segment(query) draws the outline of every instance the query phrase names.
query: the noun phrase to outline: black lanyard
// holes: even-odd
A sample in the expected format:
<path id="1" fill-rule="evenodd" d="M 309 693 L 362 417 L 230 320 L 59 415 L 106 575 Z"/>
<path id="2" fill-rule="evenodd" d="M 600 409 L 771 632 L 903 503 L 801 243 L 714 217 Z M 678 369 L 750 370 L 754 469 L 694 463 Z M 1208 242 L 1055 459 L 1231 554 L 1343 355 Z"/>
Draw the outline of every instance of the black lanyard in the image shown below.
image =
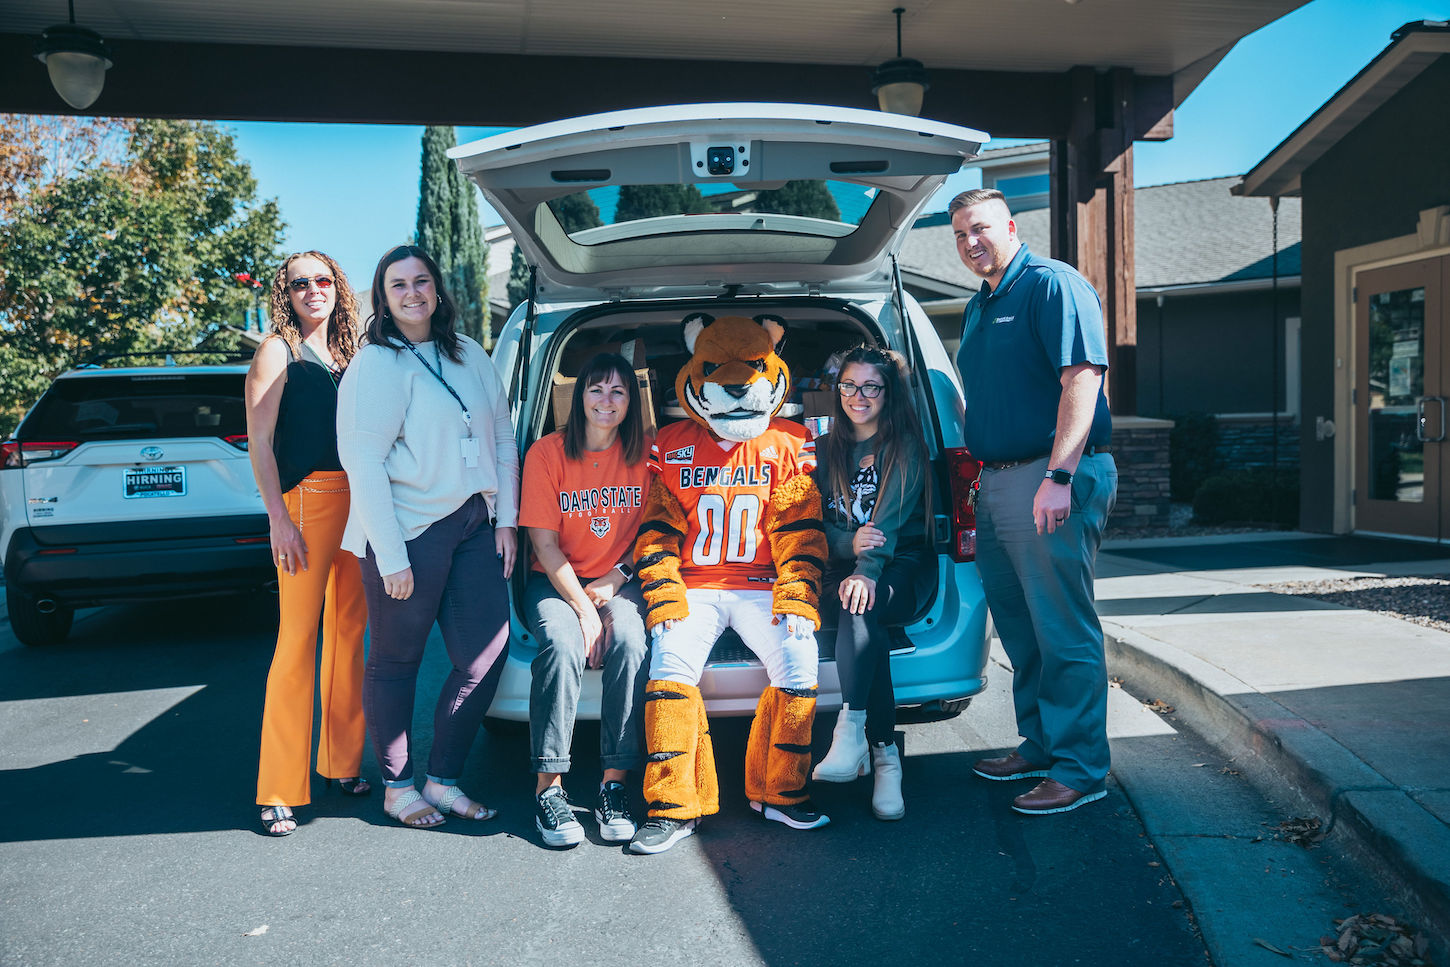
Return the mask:
<path id="1" fill-rule="evenodd" d="M 444 378 L 441 372 L 441 356 L 436 339 L 434 340 L 435 356 L 438 361 L 438 370 L 434 369 L 418 351 L 414 344 L 399 332 L 400 337 L 407 347 L 420 362 L 452 396 L 458 403 L 462 411 L 464 421 L 469 430 L 470 437 L 472 436 L 471 421 L 471 414 L 459 395 Z"/>

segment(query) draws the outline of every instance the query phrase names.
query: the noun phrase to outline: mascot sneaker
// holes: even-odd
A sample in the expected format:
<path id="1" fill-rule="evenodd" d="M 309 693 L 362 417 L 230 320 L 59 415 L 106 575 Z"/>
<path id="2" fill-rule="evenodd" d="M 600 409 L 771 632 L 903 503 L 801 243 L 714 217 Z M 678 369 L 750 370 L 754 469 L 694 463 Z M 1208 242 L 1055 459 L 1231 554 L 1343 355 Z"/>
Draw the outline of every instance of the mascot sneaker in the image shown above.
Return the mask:
<path id="1" fill-rule="evenodd" d="M 829 817 L 813 810 L 809 802 L 799 804 L 783 805 L 764 803 L 752 800 L 750 804 L 751 808 L 768 820 L 780 823 L 795 829 L 806 830 L 821 827 L 829 823 Z"/>
<path id="2" fill-rule="evenodd" d="M 584 839 L 584 829 L 575 817 L 562 786 L 550 786 L 536 797 L 536 825 L 546 846 L 564 848 L 576 846 Z"/>
<path id="3" fill-rule="evenodd" d="M 698 825 L 698 819 L 676 820 L 663 817 L 650 817 L 634 836 L 629 844 L 629 851 L 638 854 L 655 854 L 668 850 L 680 840 L 693 834 Z"/>
<path id="4" fill-rule="evenodd" d="M 623 784 L 617 781 L 609 781 L 601 787 L 598 805 L 595 812 L 601 838 L 611 842 L 629 841 L 636 834 L 636 825 L 628 810 L 626 789 Z"/>

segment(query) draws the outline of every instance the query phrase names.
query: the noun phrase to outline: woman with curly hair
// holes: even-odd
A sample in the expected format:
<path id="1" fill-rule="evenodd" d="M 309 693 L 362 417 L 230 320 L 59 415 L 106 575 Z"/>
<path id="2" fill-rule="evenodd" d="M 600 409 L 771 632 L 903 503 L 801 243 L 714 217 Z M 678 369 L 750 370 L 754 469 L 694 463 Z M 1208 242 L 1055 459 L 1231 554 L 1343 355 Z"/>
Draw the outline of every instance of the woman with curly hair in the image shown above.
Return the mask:
<path id="1" fill-rule="evenodd" d="M 357 300 L 337 262 L 320 251 L 291 254 L 276 272 L 271 292 L 271 332 L 258 348 L 246 380 L 246 410 L 251 464 L 269 518 L 271 548 L 278 573 L 281 624 L 268 678 L 262 724 L 257 800 L 265 833 L 283 837 L 297 829 L 292 807 L 310 804 L 309 773 L 318 623 L 322 621 L 321 722 L 316 768 L 330 786 L 336 779 L 344 794 L 360 796 L 371 791 L 359 772 L 366 734 L 361 698 L 366 607 L 358 559 L 340 548 L 350 505 L 348 481 L 337 454 L 336 418 L 338 382 L 359 344 Z"/>

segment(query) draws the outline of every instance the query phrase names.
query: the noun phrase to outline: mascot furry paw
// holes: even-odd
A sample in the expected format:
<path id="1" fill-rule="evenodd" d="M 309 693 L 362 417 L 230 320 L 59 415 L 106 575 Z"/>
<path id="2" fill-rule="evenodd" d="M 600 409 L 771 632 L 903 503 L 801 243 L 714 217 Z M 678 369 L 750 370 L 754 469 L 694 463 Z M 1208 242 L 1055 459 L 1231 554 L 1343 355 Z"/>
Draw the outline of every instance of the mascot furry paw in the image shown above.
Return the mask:
<path id="1" fill-rule="evenodd" d="M 821 499 L 810 473 L 815 461 L 813 444 L 802 426 L 776 417 L 789 391 L 790 373 L 777 352 L 785 336 L 785 321 L 773 316 L 715 318 L 699 312 L 683 320 L 684 339 L 692 358 L 676 379 L 677 396 L 690 418 L 661 429 L 649 458 L 654 475 L 635 551 L 654 642 L 645 708 L 646 765 L 645 792 L 651 817 L 679 823 L 718 811 L 718 793 L 707 723 L 698 687 L 709 652 L 723 628 L 731 627 L 764 663 L 772 679 L 758 706 L 747 749 L 746 792 L 757 812 L 800 829 L 823 825 L 828 820 L 808 809 L 805 786 L 816 694 L 818 654 L 815 638 L 821 577 L 828 551 L 821 519 Z"/>

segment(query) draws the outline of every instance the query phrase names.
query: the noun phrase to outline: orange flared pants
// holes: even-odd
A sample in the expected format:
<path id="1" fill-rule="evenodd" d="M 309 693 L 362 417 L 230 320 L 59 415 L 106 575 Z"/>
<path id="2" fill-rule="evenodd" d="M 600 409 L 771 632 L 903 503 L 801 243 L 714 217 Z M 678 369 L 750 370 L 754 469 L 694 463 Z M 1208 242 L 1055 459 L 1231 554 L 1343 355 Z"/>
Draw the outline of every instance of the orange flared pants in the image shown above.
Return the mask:
<path id="1" fill-rule="evenodd" d="M 305 805 L 310 803 L 309 762 L 314 709 L 314 680 L 321 679 L 321 718 L 316 771 L 328 779 L 358 777 L 366 734 L 361 698 L 365 630 L 368 618 L 357 557 L 339 548 L 351 503 L 346 475 L 341 471 L 314 472 L 283 496 L 289 514 L 299 527 L 307 548 L 308 569 L 290 575 L 278 568 L 280 621 L 275 653 L 268 676 L 262 725 L 257 800 L 258 805 Z M 318 620 L 322 624 L 320 672 L 317 663 Z"/>

